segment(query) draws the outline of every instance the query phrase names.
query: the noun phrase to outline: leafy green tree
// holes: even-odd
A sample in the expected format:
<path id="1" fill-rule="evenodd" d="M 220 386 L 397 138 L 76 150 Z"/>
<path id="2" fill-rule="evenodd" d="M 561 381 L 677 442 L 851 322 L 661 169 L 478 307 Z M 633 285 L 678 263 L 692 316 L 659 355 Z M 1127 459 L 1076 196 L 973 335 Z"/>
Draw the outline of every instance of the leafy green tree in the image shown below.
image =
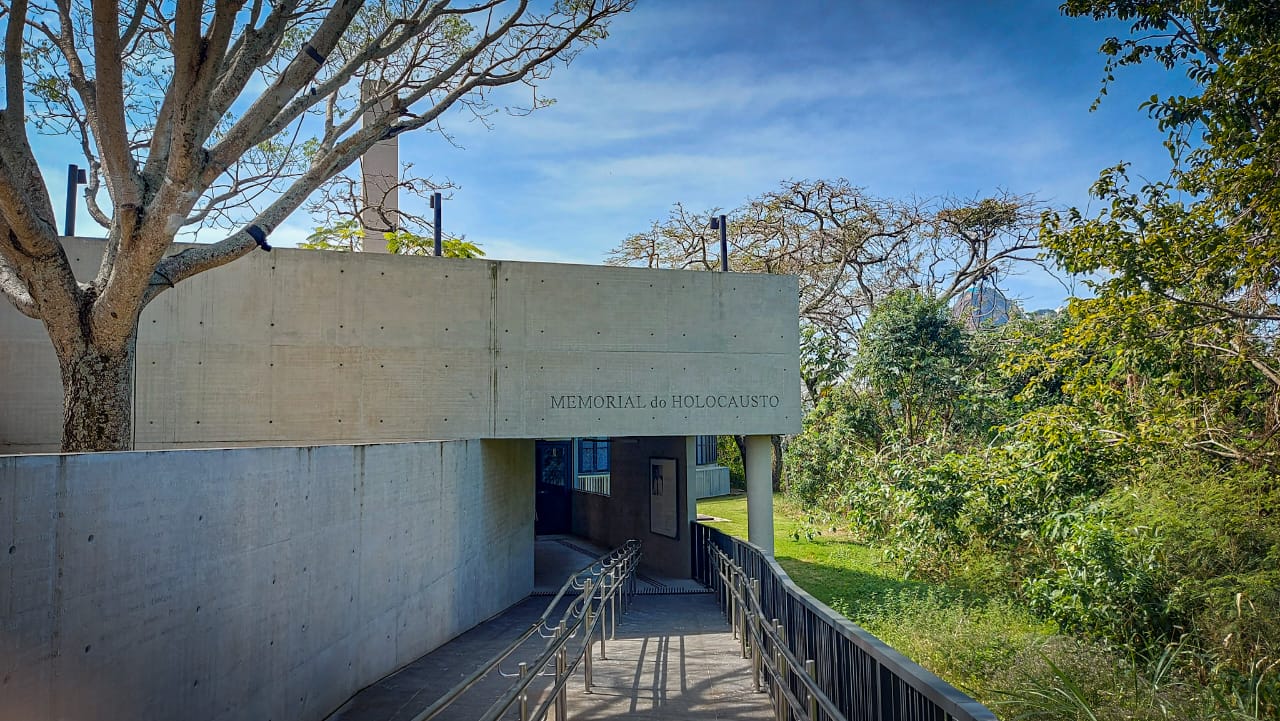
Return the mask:
<path id="1" fill-rule="evenodd" d="M 841 381 L 849 367 L 848 352 L 838 339 L 825 333 L 815 325 L 805 322 L 800 327 L 800 371 L 809 402 L 814 403 L 832 387 Z"/>
<path id="2" fill-rule="evenodd" d="M 1104 398 L 1149 401 L 1164 426 L 1178 427 L 1178 441 L 1220 457 L 1280 468 L 1280 214 L 1280 5 L 1248 2 L 1106 2 L 1099 0 L 1071 0 L 1062 6 L 1067 15 L 1118 19 L 1130 23 L 1130 35 L 1106 39 L 1101 48 L 1108 59 L 1103 94 L 1120 68 L 1149 62 L 1184 71 L 1197 93 L 1160 98 L 1155 94 L 1144 104 L 1163 133 L 1175 165 L 1168 179 L 1132 188 L 1124 164 L 1105 170 L 1091 192 L 1104 203 L 1101 211 L 1088 218 L 1078 209 L 1045 218 L 1043 241 L 1069 272 L 1101 274 L 1093 284 L 1097 298 L 1076 304 L 1080 323 L 1069 343 L 1092 348 L 1097 362 L 1090 381 Z M 1155 384 L 1157 392 L 1141 393 L 1147 383 Z"/>
<path id="3" fill-rule="evenodd" d="M 964 385 L 963 374 L 969 355 L 964 330 L 952 319 L 945 302 L 910 291 L 899 291 L 889 295 L 874 309 L 859 333 L 858 354 L 854 367 L 856 375 L 884 401 L 887 415 L 905 443 L 914 444 L 922 442 L 930 431 L 945 433 L 950 429 Z"/>
<path id="4" fill-rule="evenodd" d="M 319 227 L 298 247 L 306 249 L 357 252 L 361 250 L 366 231 L 357 219 L 349 219 L 328 227 Z M 384 232 L 389 253 L 405 255 L 434 255 L 434 239 L 404 231 Z M 446 237 L 441 239 L 443 257 L 460 258 L 477 258 L 485 255 L 482 249 L 476 244 L 461 238 Z"/>

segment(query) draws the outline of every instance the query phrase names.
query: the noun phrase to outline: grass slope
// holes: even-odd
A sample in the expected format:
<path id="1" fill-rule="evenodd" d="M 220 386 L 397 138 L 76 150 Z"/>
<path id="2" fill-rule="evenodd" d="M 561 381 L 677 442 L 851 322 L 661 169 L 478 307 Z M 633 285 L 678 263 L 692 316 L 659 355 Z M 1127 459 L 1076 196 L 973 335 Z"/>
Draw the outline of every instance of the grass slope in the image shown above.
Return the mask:
<path id="1" fill-rule="evenodd" d="M 779 494 L 774 500 L 775 558 L 799 586 L 942 678 L 989 704 L 997 700 L 991 685 L 994 679 L 1007 673 L 1018 657 L 1044 642 L 1053 630 L 1005 601 L 977 597 L 938 585 L 904 579 L 874 549 L 856 543 L 839 530 L 826 530 L 812 536 L 803 511 Z M 700 500 L 698 512 L 726 520 L 708 523 L 739 538 L 747 538 L 745 495 Z"/>

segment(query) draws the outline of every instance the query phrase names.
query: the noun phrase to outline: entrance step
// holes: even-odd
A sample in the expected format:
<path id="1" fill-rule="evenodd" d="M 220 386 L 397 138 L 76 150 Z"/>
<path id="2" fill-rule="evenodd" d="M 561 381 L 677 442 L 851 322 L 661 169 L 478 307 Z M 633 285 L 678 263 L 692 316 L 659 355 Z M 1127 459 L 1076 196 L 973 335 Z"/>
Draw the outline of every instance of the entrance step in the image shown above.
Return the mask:
<path id="1" fill-rule="evenodd" d="M 558 592 L 566 577 L 594 560 L 607 551 L 579 537 L 566 535 L 546 535 L 537 537 L 535 543 L 535 584 L 531 595 L 537 597 L 551 597 Z M 662 577 L 637 571 L 635 591 L 637 595 L 679 595 L 711 593 L 710 589 L 694 579 L 681 579 Z"/>

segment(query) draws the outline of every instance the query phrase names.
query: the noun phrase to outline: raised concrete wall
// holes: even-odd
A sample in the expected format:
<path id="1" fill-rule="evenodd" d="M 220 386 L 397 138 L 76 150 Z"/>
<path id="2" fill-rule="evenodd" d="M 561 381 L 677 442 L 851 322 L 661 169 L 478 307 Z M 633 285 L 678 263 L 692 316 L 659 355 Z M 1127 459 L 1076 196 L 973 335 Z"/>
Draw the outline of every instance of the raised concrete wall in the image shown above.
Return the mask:
<path id="1" fill-rule="evenodd" d="M 461 442 L 0 457 L 0 720 L 59 719 L 321 720 L 352 693 L 527 595 L 532 585 L 533 492 L 532 443 L 524 441 Z"/>
<path id="2" fill-rule="evenodd" d="M 137 448 L 368 442 L 437 439 L 795 433 L 801 426 L 796 280 L 779 276 L 395 256 L 282 249 L 250 256 L 196 277 L 159 296 L 142 314 L 137 356 L 135 435 Z M 0 302 L 0 449 L 22 452 L 57 448 L 61 417 L 61 395 L 56 361 L 42 325 Z M 91 278 L 101 242 L 68 238 L 66 246 L 80 277 Z"/>

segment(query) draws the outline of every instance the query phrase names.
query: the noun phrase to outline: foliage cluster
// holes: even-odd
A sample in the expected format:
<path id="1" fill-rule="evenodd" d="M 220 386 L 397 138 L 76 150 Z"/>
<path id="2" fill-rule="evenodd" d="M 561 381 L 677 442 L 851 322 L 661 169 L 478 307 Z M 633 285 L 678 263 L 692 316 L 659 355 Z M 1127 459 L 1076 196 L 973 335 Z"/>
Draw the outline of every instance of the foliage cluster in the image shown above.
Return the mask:
<path id="1" fill-rule="evenodd" d="M 906 573 L 1007 594 L 1079 641 L 1083 665 L 1058 653 L 1042 663 L 1029 685 L 1009 682 L 1016 717 L 1104 718 L 1273 717 L 1280 715 L 1280 363 L 1280 109 L 1275 100 L 1280 67 L 1280 15 L 1270 3 L 1068 1 L 1064 14 L 1128 22 L 1130 34 L 1105 40 L 1106 89 L 1120 68 L 1151 62 L 1185 71 L 1195 93 L 1148 100 L 1144 105 L 1164 134 L 1174 165 L 1167 179 L 1132 187 L 1124 164 L 1105 170 L 1091 191 L 1102 208 L 1091 216 L 1076 209 L 1045 214 L 1039 239 L 1059 266 L 1087 277 L 1093 297 L 1074 301 L 1055 319 L 1024 320 L 959 336 L 928 298 L 901 294 L 871 310 L 849 360 L 852 373 L 819 401 L 789 451 L 789 493 L 845 522 L 857 537 L 884 547 Z M 1108 673 L 1128 672 L 1131 682 L 1103 682 L 1088 659 L 1098 654 L 1127 661 L 1104 666 Z M 1109 687 L 1107 700 L 1092 692 Z"/>
<path id="2" fill-rule="evenodd" d="M 1203 655 L 1185 637 L 1142 658 L 1126 648 L 1055 632 L 1054 623 L 1036 620 L 1020 600 L 1001 594 L 999 587 L 967 588 L 935 580 L 906 579 L 875 549 L 858 543 L 846 528 L 819 522 L 810 508 L 782 495 L 775 498 L 776 558 L 795 582 L 836 611 L 842 613 L 896 649 L 994 709 L 1002 719 L 1252 719 L 1268 717 L 1264 700 L 1275 696 L 1274 660 L 1255 665 L 1232 684 L 1208 685 L 1189 670 L 1204 666 Z M 746 537 L 746 498 L 740 495 L 699 501 L 698 510 L 720 519 L 712 524 L 733 536 Z"/>
<path id="3" fill-rule="evenodd" d="M 1246 386 L 1222 366 L 1212 370 L 1214 381 L 1168 387 L 1169 376 L 1197 373 L 1195 355 L 1170 355 L 1140 370 L 1125 362 L 1134 350 L 1121 346 L 1106 349 L 1083 343 L 1081 309 L 964 333 L 935 301 L 902 292 L 878 307 L 863 328 L 851 378 L 823 395 L 788 448 L 787 494 L 863 542 L 878 546 L 907 576 L 946 581 L 951 587 L 1001 594 L 1135 668 L 1145 667 L 1175 643 L 1180 649 L 1177 673 L 1195 678 L 1197 705 L 1210 693 L 1226 708 L 1255 704 L 1268 713 L 1276 710 L 1274 661 L 1280 648 L 1280 497 L 1274 468 L 1197 450 L 1195 420 L 1184 408 L 1201 393 Z M 1053 671 L 1039 681 L 1063 685 Z"/>
<path id="4" fill-rule="evenodd" d="M 358 219 L 350 218 L 328 226 L 318 227 L 299 247 L 304 249 L 355 252 L 362 250 L 366 230 Z M 434 239 L 404 230 L 383 232 L 388 252 L 393 254 L 426 256 L 434 254 Z M 441 244 L 443 257 L 460 258 L 477 258 L 485 255 L 480 246 L 463 238 L 444 237 Z"/>

